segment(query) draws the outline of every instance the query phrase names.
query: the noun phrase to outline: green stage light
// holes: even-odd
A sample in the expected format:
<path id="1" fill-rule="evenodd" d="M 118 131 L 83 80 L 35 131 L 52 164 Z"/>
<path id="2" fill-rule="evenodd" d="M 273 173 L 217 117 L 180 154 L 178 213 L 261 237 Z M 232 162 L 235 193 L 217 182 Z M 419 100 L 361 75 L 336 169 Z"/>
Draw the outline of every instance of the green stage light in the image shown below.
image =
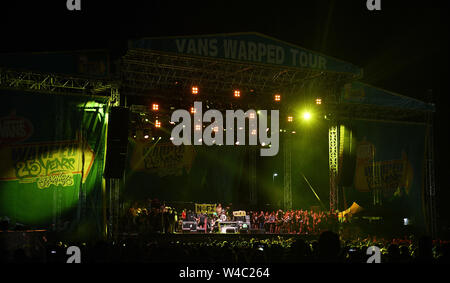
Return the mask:
<path id="1" fill-rule="evenodd" d="M 310 120 L 311 118 L 311 113 L 309 112 L 304 112 L 303 115 L 303 119 L 306 120 Z"/>

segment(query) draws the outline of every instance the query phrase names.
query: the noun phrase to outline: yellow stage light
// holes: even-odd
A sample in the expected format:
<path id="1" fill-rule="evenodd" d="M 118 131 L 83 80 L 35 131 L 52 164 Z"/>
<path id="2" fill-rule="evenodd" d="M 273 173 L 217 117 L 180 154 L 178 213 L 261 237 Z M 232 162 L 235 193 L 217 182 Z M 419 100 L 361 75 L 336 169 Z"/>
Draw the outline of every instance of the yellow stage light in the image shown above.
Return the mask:
<path id="1" fill-rule="evenodd" d="M 311 113 L 307 112 L 304 112 L 303 115 L 303 119 L 308 120 L 311 118 Z"/>

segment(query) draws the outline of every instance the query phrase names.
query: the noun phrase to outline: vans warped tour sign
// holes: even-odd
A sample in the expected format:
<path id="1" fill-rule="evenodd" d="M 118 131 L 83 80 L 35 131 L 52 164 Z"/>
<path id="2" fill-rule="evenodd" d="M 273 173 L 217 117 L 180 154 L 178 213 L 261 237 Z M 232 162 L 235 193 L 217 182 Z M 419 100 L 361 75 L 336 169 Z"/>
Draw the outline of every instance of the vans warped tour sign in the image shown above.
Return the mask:
<path id="1" fill-rule="evenodd" d="M 101 211 L 101 190 L 105 142 L 106 116 L 106 99 L 71 96 L 63 96 L 10 91 L 2 90 L 2 97 L 7 102 L 0 106 L 0 165 L 0 216 L 7 216 L 14 223 L 19 223 L 33 227 L 47 227 L 51 224 L 65 223 L 74 224 L 88 219 L 92 220 L 93 230 L 100 229 Z"/>
<path id="2" fill-rule="evenodd" d="M 235 34 L 219 34 L 213 35 L 191 36 L 148 38 L 130 41 L 129 48 L 144 49 L 175 53 L 183 55 L 198 56 L 247 62 L 267 64 L 288 67 L 293 67 L 327 71 L 348 73 L 358 75 L 363 74 L 361 69 L 349 63 L 285 42 L 257 33 L 237 33 Z"/>

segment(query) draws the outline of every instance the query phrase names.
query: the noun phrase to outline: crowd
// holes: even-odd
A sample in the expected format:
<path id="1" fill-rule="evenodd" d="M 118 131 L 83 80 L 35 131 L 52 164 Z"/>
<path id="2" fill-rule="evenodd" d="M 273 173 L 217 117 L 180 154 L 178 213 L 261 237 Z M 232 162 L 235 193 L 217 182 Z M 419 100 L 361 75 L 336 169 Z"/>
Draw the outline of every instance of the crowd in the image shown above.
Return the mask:
<path id="1" fill-rule="evenodd" d="M 366 253 L 368 247 L 375 245 L 381 249 L 381 263 L 450 263 L 450 242 L 440 241 L 433 241 L 429 237 L 386 240 L 373 238 L 342 240 L 338 234 L 328 231 L 323 231 L 315 240 L 307 240 L 298 236 L 275 236 L 262 238 L 238 236 L 239 238 L 234 237 L 226 240 L 203 236 L 199 239 L 173 239 L 172 237 L 162 236 L 151 238 L 128 238 L 113 242 L 81 243 L 64 243 L 60 242 L 54 245 L 46 245 L 45 256 L 37 257 L 29 257 L 25 251 L 20 249 L 9 253 L 4 251 L 0 252 L 0 262 L 63 262 L 67 257 L 66 248 L 71 245 L 78 245 L 81 250 L 81 262 L 88 263 L 117 262 L 178 263 L 222 263 L 241 264 L 264 263 L 335 262 L 350 263 L 365 263 L 369 257 Z"/>
<path id="2" fill-rule="evenodd" d="M 329 212 L 317 212 L 309 210 L 291 210 L 287 211 L 279 210 L 278 211 L 266 212 L 261 211 L 259 212 L 250 212 L 251 226 L 254 229 L 258 229 L 265 230 L 266 233 L 273 233 L 277 234 L 281 233 L 294 234 L 316 235 L 325 230 L 336 230 L 336 226 L 338 223 L 338 214 Z"/>

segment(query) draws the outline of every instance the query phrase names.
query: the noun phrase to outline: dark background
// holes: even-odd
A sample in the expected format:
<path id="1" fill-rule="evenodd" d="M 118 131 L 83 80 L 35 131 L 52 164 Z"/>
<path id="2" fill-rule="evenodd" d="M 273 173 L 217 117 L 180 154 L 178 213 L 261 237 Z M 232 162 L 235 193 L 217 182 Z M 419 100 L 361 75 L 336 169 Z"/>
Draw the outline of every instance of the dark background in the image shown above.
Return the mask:
<path id="1" fill-rule="evenodd" d="M 437 195 L 439 214 L 442 224 L 448 223 L 449 214 L 446 210 L 446 203 L 450 196 L 446 162 L 450 157 L 447 143 L 448 99 L 447 89 L 448 73 L 448 28 L 447 24 L 448 10 L 443 1 L 392 1 L 382 0 L 382 11 L 367 11 L 366 0 L 342 1 L 307 0 L 287 1 L 146 1 L 146 3 L 126 1 L 82 1 L 82 11 L 66 11 L 66 1 L 17 1 L 8 4 L 1 2 L 1 52 L 26 51 L 46 51 L 109 48 L 115 57 L 125 53 L 126 39 L 148 36 L 156 36 L 253 31 L 258 32 L 348 61 L 365 69 L 363 81 L 408 96 L 436 103 L 436 132 L 435 139 Z M 427 97 L 431 89 L 434 97 Z"/>

